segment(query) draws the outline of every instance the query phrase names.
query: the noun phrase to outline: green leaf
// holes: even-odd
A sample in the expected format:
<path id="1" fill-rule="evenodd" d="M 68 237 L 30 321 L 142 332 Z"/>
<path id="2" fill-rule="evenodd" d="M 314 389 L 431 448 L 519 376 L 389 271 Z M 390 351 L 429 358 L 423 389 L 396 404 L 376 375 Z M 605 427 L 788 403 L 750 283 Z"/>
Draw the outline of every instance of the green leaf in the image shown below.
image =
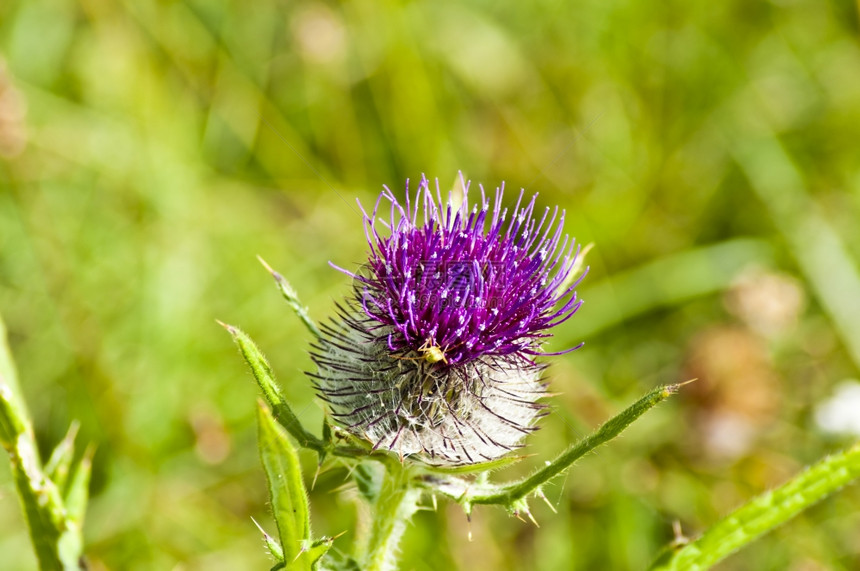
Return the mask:
<path id="1" fill-rule="evenodd" d="M 328 418 L 323 418 L 322 438 L 323 442 L 327 445 L 332 444 L 332 429 L 330 424 Z"/>
<path id="2" fill-rule="evenodd" d="M 89 484 L 91 475 L 93 450 L 89 448 L 78 464 L 69 482 L 63 498 L 68 519 L 82 526 L 89 494 Z"/>
<path id="3" fill-rule="evenodd" d="M 324 562 L 326 571 L 362 571 L 361 567 L 357 561 L 351 557 L 342 553 L 337 550 L 333 550 L 328 552 Z"/>
<path id="4" fill-rule="evenodd" d="M 268 483 L 273 513 L 278 529 L 284 560 L 288 569 L 307 570 L 311 569 L 311 562 L 302 549 L 306 540 L 310 540 L 310 527 L 308 501 L 297 454 L 285 431 L 275 420 L 267 406 L 261 402 L 258 411 L 260 454 Z"/>
<path id="5" fill-rule="evenodd" d="M 4 382 L 4 377 L 0 376 L 0 441 L 7 450 L 12 454 L 18 445 L 18 440 L 22 435 L 26 437 L 30 433 L 26 419 L 26 413 L 18 405 L 11 390 Z"/>
<path id="6" fill-rule="evenodd" d="M 331 548 L 334 540 L 334 538 L 329 538 L 325 537 L 314 541 L 303 547 L 303 552 L 310 561 L 313 570 L 319 569 L 319 565 L 321 560 Z"/>
<path id="7" fill-rule="evenodd" d="M 761 495 L 739 508 L 717 523 L 696 540 L 679 549 L 667 558 L 665 554 L 650 568 L 656 570 L 701 570 L 709 568 L 736 551 L 775 528 L 860 476 L 860 442 L 851 448 L 827 458 L 809 468 L 785 484 L 776 489 Z"/>
<path id="8" fill-rule="evenodd" d="M 278 542 L 272 536 L 267 533 L 257 521 L 252 518 L 252 520 L 263 536 L 264 543 L 272 556 L 273 556 L 277 563 L 285 566 L 283 550 Z"/>
<path id="9" fill-rule="evenodd" d="M 353 477 L 361 494 L 367 501 L 371 503 L 375 502 L 379 495 L 381 489 L 384 476 L 384 469 L 377 464 L 361 463 L 354 468 Z"/>
<path id="10" fill-rule="evenodd" d="M 325 445 L 321 440 L 303 428 L 297 417 L 287 403 L 277 383 L 273 372 L 266 358 L 249 336 L 234 326 L 219 322 L 232 336 L 263 393 L 264 398 L 272 410 L 277 421 L 293 435 L 301 446 L 311 448 L 319 452 L 325 452 Z"/>

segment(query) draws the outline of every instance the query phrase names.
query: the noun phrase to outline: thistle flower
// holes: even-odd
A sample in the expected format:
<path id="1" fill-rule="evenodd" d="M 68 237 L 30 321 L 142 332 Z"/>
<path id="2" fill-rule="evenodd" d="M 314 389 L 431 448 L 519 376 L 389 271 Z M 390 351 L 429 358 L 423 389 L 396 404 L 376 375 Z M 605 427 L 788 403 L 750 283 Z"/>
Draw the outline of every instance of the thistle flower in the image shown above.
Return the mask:
<path id="1" fill-rule="evenodd" d="M 456 465 L 492 460 L 521 445 L 545 407 L 537 401 L 547 392 L 541 375 L 545 366 L 534 359 L 547 354 L 540 349 L 551 328 L 570 318 L 582 304 L 574 292 L 581 278 L 573 280 L 578 249 L 563 231 L 564 211 L 545 209 L 540 217 L 535 214 L 536 194 L 526 203 L 522 190 L 512 212 L 502 208 L 503 187 L 496 189 L 492 204 L 480 186 L 480 201 L 469 209 L 467 182 L 462 203 L 456 206 L 450 196 L 443 202 L 437 181 L 435 194 L 425 177 L 412 197 L 407 184 L 405 205 L 385 186 L 370 214 L 362 208 L 370 254 L 367 264 L 357 273 L 334 267 L 353 277 L 353 293 L 338 309 L 338 316 L 325 325 L 312 354 L 319 371 L 311 375 L 320 397 L 329 404 L 333 418 L 349 431 L 383 448 L 433 464 Z M 387 222 L 377 215 L 387 211 Z"/>

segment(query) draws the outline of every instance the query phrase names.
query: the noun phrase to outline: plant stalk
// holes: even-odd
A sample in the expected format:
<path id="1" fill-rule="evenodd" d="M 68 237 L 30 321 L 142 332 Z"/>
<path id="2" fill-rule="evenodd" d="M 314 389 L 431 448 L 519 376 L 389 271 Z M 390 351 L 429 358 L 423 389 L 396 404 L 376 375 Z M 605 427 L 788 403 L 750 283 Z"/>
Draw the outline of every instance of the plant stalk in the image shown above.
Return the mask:
<path id="1" fill-rule="evenodd" d="M 407 466 L 392 463 L 387 466 L 386 472 L 376 504 L 373 522 L 365 556 L 365 564 L 361 567 L 365 571 L 392 571 L 396 569 L 396 552 L 407 523 L 416 510 L 419 491 L 410 485 L 411 475 Z"/>
<path id="2" fill-rule="evenodd" d="M 511 506 L 564 472 L 577 460 L 589 452 L 613 439 L 643 414 L 676 392 L 684 383 L 657 387 L 619 414 L 608 421 L 590 435 L 576 443 L 554 460 L 525 479 L 498 487 L 491 491 L 483 491 L 469 495 L 461 500 L 469 504 L 499 504 Z"/>

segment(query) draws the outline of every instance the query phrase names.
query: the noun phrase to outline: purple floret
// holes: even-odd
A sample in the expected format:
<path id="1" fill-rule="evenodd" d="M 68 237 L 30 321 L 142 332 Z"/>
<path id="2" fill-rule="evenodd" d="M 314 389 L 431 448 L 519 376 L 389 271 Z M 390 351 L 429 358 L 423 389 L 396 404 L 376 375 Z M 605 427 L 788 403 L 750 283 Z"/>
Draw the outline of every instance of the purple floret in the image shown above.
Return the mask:
<path id="1" fill-rule="evenodd" d="M 570 318 L 580 306 L 575 291 L 581 277 L 568 287 L 561 289 L 573 270 L 578 249 L 563 231 L 564 211 L 546 208 L 539 217 L 534 214 L 536 194 L 523 206 L 523 190 L 509 218 L 507 208 L 502 209 L 503 186 L 496 190 L 492 205 L 481 186 L 480 202 L 469 209 L 467 182 L 459 209 L 443 199 L 437 185 L 435 195 L 425 177 L 411 198 L 407 187 L 405 206 L 385 186 L 371 214 L 363 210 L 366 233 L 371 251 L 368 263 L 370 271 L 354 274 L 363 311 L 374 321 L 394 329 L 387 336 L 388 347 L 393 353 L 416 351 L 435 345 L 443 352 L 447 366 L 470 362 L 480 356 L 502 356 L 511 354 L 544 355 L 540 348 L 541 339 L 551 336 L 548 330 Z M 390 210 L 388 221 L 381 220 L 377 214 Z"/>

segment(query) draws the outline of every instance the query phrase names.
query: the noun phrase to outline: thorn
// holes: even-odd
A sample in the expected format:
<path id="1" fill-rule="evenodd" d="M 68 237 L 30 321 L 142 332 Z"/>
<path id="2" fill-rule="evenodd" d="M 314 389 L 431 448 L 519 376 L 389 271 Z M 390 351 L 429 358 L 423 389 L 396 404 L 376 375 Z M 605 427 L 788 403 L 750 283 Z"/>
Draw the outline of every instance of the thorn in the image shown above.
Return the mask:
<path id="1" fill-rule="evenodd" d="M 318 464 L 313 478 L 311 486 L 311 490 L 314 490 L 318 477 L 320 474 L 321 468 L 321 464 L 322 463 Z"/>
<path id="2" fill-rule="evenodd" d="M 472 513 L 468 512 L 466 513 L 467 519 L 467 530 L 468 542 L 472 542 L 473 538 L 472 531 L 472 527 L 471 514 Z"/>
<path id="3" fill-rule="evenodd" d="M 328 491 L 329 494 L 333 494 L 351 490 L 357 490 L 358 488 L 351 482 L 347 481 L 336 487 Z"/>
<path id="4" fill-rule="evenodd" d="M 257 255 L 256 257 L 261 264 L 273 277 L 279 283 L 283 281 L 283 277 L 268 264 L 261 256 Z"/>
<path id="5" fill-rule="evenodd" d="M 538 528 L 540 528 L 540 526 L 531 512 L 527 510 L 526 512 L 525 512 L 533 524 Z"/>
<path id="6" fill-rule="evenodd" d="M 217 319 L 215 319 L 216 323 L 225 328 L 231 335 L 235 333 L 235 329 L 236 328 L 231 325 L 225 323 Z"/>
<path id="7" fill-rule="evenodd" d="M 276 273 L 270 265 L 259 255 L 255 256 L 261 264 L 268 272 L 272 274 Z"/>
<path id="8" fill-rule="evenodd" d="M 254 524 L 262 534 L 266 537 L 270 537 L 267 533 L 256 520 L 253 516 L 251 519 Z"/>
<path id="9" fill-rule="evenodd" d="M 546 503 L 553 513 L 557 514 L 558 513 L 556 509 L 548 499 L 543 492 L 539 487 L 536 491 L 536 495 L 539 497 Z"/>
<path id="10" fill-rule="evenodd" d="M 435 494 L 431 494 L 431 498 L 434 512 L 438 510 L 437 498 Z"/>
<path id="11" fill-rule="evenodd" d="M 694 378 L 671 386 L 674 390 L 677 390 L 684 386 L 691 384 L 699 380 L 698 378 Z"/>

